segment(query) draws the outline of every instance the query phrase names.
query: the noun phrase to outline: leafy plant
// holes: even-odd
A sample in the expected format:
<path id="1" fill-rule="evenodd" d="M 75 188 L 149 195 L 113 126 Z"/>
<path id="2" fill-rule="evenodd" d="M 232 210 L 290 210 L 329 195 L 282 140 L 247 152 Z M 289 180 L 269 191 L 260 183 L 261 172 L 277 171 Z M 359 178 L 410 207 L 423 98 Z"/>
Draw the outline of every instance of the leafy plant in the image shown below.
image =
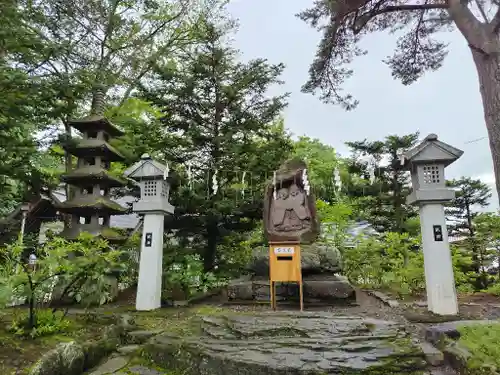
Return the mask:
<path id="1" fill-rule="evenodd" d="M 376 238 L 358 238 L 356 247 L 346 250 L 343 255 L 344 272 L 352 282 L 363 287 L 387 289 L 401 296 L 420 295 L 424 293 L 426 288 L 424 266 L 424 258 L 419 239 L 408 235 L 391 232 L 387 232 Z M 472 275 L 467 270 L 467 266 L 473 263 L 470 256 L 459 249 L 452 247 L 452 259 L 457 289 L 462 292 L 472 292 Z"/>
<path id="2" fill-rule="evenodd" d="M 496 374 L 500 366 L 500 324 L 496 323 L 490 324 L 483 324 L 465 325 L 458 328 L 460 335 L 459 344 L 465 347 L 471 353 L 471 357 L 467 361 L 467 374 L 476 375 L 485 375 Z"/>
<path id="3" fill-rule="evenodd" d="M 204 272 L 203 262 L 198 254 L 189 254 L 171 264 L 164 272 L 164 289 L 167 298 L 177 300 L 187 300 L 199 292 L 205 292 L 214 287 L 220 285 L 221 281 L 211 272 Z"/>
<path id="4" fill-rule="evenodd" d="M 82 234 L 78 241 L 70 241 L 57 237 L 53 238 L 38 249 L 38 259 L 35 265 L 29 265 L 27 261 L 24 247 L 19 243 L 14 243 L 1 250 L 6 261 L 2 266 L 0 284 L 7 290 L 2 293 L 5 299 L 14 297 L 26 299 L 29 309 L 27 329 L 31 330 L 38 327 L 37 307 L 41 306 L 46 301 L 51 298 L 56 286 L 60 287 L 60 292 L 57 298 L 62 300 L 69 296 L 79 301 L 97 296 L 99 303 L 106 303 L 108 290 L 101 281 L 125 267 L 120 261 L 121 252 L 110 248 L 106 241 L 87 234 Z M 90 284 L 94 287 L 88 289 L 84 288 Z M 57 313 L 57 308 L 53 308 L 53 313 Z"/>
<path id="5" fill-rule="evenodd" d="M 33 338 L 55 334 L 56 333 L 65 332 L 71 327 L 71 321 L 66 318 L 64 313 L 60 311 L 54 313 L 48 309 L 41 309 L 37 312 L 36 319 L 36 324 L 34 327 L 30 327 L 30 318 L 29 313 L 24 313 L 14 318 L 7 330 L 17 336 L 29 337 Z"/>

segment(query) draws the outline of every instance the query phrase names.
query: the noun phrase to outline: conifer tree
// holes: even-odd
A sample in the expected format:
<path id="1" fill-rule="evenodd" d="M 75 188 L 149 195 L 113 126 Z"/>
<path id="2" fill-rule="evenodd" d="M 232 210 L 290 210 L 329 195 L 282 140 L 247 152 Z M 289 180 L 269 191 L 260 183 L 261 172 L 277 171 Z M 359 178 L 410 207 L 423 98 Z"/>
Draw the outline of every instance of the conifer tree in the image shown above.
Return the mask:
<path id="1" fill-rule="evenodd" d="M 260 58 L 244 63 L 238 61 L 238 54 L 227 42 L 232 25 L 218 26 L 205 24 L 201 43 L 197 50 L 186 58 L 183 64 L 175 67 L 171 65 L 159 66 L 156 72 L 162 83 L 149 88 L 143 87 L 143 97 L 162 109 L 164 129 L 171 141 L 165 147 L 165 157 L 181 167 L 177 169 L 179 185 L 173 198 L 176 212 L 172 222 L 179 230 L 178 235 L 201 237 L 204 247 L 202 253 L 206 270 L 210 269 L 224 261 L 216 249 L 225 236 L 236 230 L 250 230 L 261 218 L 263 184 L 289 153 L 292 148 L 291 140 L 285 132 L 279 116 L 286 105 L 286 94 L 272 97 L 266 94 L 269 87 L 280 82 L 279 78 L 284 68 L 282 64 L 273 65 Z"/>

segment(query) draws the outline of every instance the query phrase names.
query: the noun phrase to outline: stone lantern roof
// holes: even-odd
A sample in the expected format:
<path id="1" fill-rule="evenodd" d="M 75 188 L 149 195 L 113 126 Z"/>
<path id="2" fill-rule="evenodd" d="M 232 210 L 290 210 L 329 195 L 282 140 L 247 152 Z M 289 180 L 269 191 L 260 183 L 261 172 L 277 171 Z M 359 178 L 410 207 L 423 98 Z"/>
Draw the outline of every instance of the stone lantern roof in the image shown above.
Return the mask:
<path id="1" fill-rule="evenodd" d="M 445 167 L 452 163 L 462 156 L 463 151 L 456 148 L 448 144 L 438 140 L 438 136 L 435 134 L 429 134 L 421 143 L 403 154 L 404 167 L 410 168 L 410 164 L 440 163 L 444 165 Z"/>

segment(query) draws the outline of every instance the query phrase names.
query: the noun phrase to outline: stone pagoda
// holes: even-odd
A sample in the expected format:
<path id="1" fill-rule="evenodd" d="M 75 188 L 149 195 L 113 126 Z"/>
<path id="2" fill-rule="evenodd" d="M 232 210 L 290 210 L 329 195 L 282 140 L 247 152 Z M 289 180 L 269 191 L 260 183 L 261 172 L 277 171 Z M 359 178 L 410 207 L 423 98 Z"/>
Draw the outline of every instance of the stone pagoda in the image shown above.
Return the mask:
<path id="1" fill-rule="evenodd" d="M 116 232 L 110 228 L 110 216 L 124 214 L 128 210 L 110 199 L 110 188 L 124 186 L 125 182 L 120 178 L 111 174 L 109 170 L 112 162 L 123 160 L 123 156 L 108 143 L 111 138 L 123 135 L 123 132 L 104 117 L 104 95 L 102 90 L 98 90 L 95 95 L 91 115 L 77 120 L 70 121 L 70 126 L 82 133 L 82 139 L 72 139 L 69 144 L 64 146 L 65 150 L 78 159 L 76 168 L 62 176 L 61 180 L 72 187 L 70 196 L 58 206 L 59 211 L 71 216 L 70 220 L 67 220 L 65 228 L 61 235 L 68 239 L 76 239 L 82 231 L 97 236 L 101 236 L 111 242 L 125 239 Z"/>

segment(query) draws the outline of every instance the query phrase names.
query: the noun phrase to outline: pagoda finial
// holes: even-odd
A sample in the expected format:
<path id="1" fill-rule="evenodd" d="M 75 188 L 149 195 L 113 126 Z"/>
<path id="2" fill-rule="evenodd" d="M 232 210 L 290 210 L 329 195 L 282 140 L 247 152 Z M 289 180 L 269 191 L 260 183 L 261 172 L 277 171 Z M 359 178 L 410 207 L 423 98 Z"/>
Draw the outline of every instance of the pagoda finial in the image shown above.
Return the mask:
<path id="1" fill-rule="evenodd" d="M 96 84 L 94 87 L 93 92 L 92 104 L 91 109 L 91 114 L 94 115 L 102 116 L 104 115 L 105 103 L 105 90 L 106 92 L 104 85 L 100 84 Z"/>

